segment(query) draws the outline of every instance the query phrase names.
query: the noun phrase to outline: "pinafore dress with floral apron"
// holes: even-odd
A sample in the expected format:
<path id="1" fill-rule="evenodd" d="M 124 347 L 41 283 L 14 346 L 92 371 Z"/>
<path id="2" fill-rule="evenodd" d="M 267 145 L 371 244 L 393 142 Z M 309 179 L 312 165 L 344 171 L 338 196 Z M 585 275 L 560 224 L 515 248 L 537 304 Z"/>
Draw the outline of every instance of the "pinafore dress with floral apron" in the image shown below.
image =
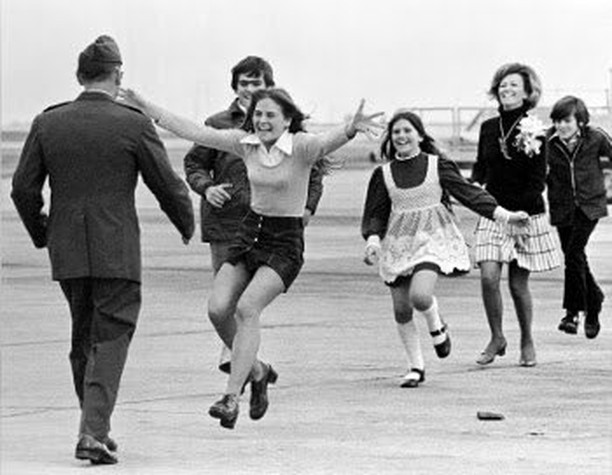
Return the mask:
<path id="1" fill-rule="evenodd" d="M 438 169 L 438 156 L 429 155 L 426 176 L 422 184 L 412 188 L 402 189 L 397 187 L 392 176 L 390 163 L 382 166 L 384 181 L 392 203 L 386 234 L 381 244 L 381 257 L 379 265 L 379 271 L 382 278 L 386 283 L 392 283 L 397 277 L 411 275 L 416 265 L 423 263 L 432 263 L 438 265 L 442 274 L 449 274 L 456 270 L 465 271 L 470 270 L 470 261 L 466 243 L 449 210 L 441 201 L 443 191 L 439 182 Z"/>

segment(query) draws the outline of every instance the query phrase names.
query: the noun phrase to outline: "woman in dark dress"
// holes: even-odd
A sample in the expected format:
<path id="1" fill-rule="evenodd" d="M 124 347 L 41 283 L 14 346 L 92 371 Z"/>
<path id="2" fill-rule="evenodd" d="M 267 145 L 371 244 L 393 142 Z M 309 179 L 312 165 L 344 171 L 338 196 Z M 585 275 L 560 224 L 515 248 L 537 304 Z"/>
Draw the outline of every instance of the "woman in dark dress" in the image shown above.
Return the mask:
<path id="1" fill-rule="evenodd" d="M 530 273 L 550 270 L 560 265 L 560 257 L 557 242 L 549 224 L 542 194 L 545 188 L 546 170 L 544 129 L 534 117 L 528 115 L 528 111 L 536 106 L 541 93 L 541 82 L 532 67 L 517 63 L 509 63 L 499 68 L 494 75 L 489 92 L 498 102 L 500 115 L 483 122 L 480 132 L 477 157 L 472 176 L 473 181 L 482 185 L 495 197 L 499 204 L 509 210 L 525 210 L 530 216 L 528 225 L 522 229 L 497 223 L 486 218 L 480 218 L 476 231 L 475 259 L 481 271 L 481 284 L 483 301 L 491 333 L 490 341 L 477 360 L 478 365 L 486 365 L 492 363 L 496 357 L 505 355 L 507 345 L 502 326 L 503 306 L 500 289 L 501 272 L 504 264 L 508 265 L 509 286 L 521 331 L 519 365 L 528 367 L 536 365 L 536 352 L 531 330 L 533 314 L 532 298 L 528 284 Z"/>

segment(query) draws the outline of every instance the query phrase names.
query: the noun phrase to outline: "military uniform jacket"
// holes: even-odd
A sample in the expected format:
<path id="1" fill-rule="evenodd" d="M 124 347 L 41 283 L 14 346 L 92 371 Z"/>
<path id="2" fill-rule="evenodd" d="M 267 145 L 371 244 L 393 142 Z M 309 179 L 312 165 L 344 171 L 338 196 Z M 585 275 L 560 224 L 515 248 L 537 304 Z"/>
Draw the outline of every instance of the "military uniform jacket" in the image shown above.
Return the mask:
<path id="1" fill-rule="evenodd" d="M 135 205 L 135 190 L 140 176 L 158 200 L 160 206 L 184 238 L 191 238 L 194 228 L 193 210 L 187 186 L 172 169 L 163 145 L 151 121 L 137 110 L 119 104 L 103 92 L 84 92 L 75 101 L 50 108 L 35 118 L 12 180 L 12 199 L 36 247 L 48 247 L 53 279 L 58 280 L 84 277 L 119 278 L 141 281 L 140 231 Z M 50 192 L 49 216 L 44 213 L 43 185 L 48 177 Z"/>

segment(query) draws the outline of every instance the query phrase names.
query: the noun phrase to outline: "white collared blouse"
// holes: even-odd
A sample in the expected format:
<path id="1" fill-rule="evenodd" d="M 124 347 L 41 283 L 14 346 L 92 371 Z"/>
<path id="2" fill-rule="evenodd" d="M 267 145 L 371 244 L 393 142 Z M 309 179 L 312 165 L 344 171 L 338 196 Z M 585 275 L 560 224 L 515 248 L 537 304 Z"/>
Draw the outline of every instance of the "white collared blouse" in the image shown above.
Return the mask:
<path id="1" fill-rule="evenodd" d="M 245 160 L 251 191 L 251 208 L 257 213 L 268 216 L 285 217 L 301 217 L 306 204 L 308 184 L 311 168 L 318 159 L 334 151 L 349 141 L 344 126 L 336 127 L 325 133 L 315 134 L 303 132 L 294 133 L 285 132 L 268 151 L 257 135 L 239 129 L 221 130 L 205 126 L 196 129 L 182 127 L 181 121 L 173 122 L 173 117 L 164 117 L 162 126 L 187 139 L 202 145 L 235 154 Z"/>

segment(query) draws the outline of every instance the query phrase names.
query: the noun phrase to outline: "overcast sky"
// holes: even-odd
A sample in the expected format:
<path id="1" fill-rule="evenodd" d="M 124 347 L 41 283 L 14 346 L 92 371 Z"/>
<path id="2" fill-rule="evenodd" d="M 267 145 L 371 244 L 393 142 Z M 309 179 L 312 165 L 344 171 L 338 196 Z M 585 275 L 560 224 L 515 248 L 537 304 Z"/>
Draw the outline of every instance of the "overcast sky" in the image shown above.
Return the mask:
<path id="1" fill-rule="evenodd" d="M 551 103 L 566 92 L 583 96 L 590 105 L 605 105 L 612 64 L 612 0 L 152 0 L 1 0 L 2 124 L 30 120 L 47 105 L 74 98 L 80 91 L 74 75 L 78 53 L 100 33 L 110 34 L 118 41 L 124 59 L 125 83 L 172 110 L 199 119 L 226 107 L 233 97 L 229 84 L 229 68 L 249 53 L 263 56 L 274 65 L 276 83 L 288 89 L 302 108 L 321 121 L 340 120 L 364 96 L 370 108 L 390 112 L 400 106 L 490 105 L 485 93 L 496 67 L 511 60 L 529 63 L 540 73 L 545 88 L 544 103 Z"/>

